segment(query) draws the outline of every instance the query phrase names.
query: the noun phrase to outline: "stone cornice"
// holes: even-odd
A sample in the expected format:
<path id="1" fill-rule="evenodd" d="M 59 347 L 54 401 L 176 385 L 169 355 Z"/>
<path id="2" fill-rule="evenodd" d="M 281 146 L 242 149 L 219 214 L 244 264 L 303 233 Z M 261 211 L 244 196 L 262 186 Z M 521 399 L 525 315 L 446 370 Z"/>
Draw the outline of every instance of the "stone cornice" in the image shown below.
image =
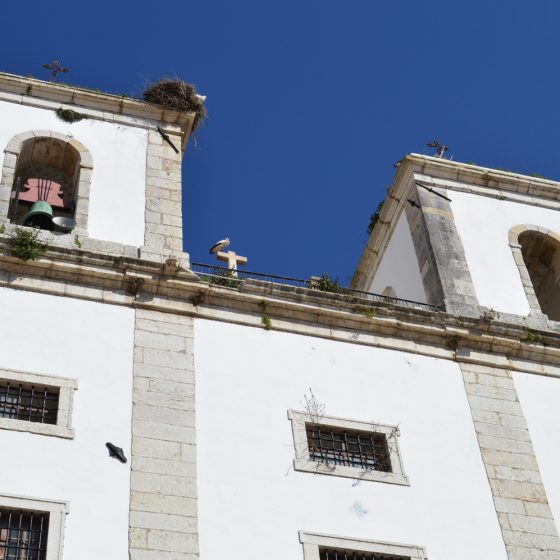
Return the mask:
<path id="1" fill-rule="evenodd" d="M 560 210 L 560 182 L 487 168 L 469 164 L 417 154 L 409 154 L 401 161 L 395 179 L 381 210 L 380 217 L 368 241 L 360 260 L 352 281 L 352 287 L 359 290 L 368 290 L 398 220 L 400 213 L 416 182 L 441 189 L 453 190 L 551 209 Z"/>
<path id="2" fill-rule="evenodd" d="M 415 171 L 441 179 L 487 188 L 492 194 L 496 191 L 500 193 L 519 193 L 538 198 L 542 198 L 556 201 L 560 201 L 560 182 L 542 178 L 468 164 L 455 161 L 416 154 L 410 154 L 405 157 L 401 163 L 397 177 L 408 167 L 413 167 Z"/>
<path id="3" fill-rule="evenodd" d="M 75 86 L 70 86 L 42 81 L 34 78 L 26 78 L 19 76 L 0 72 L 0 100 L 50 109 L 63 108 L 74 108 L 91 118 L 147 128 L 153 128 L 154 123 L 164 123 L 166 129 L 177 132 L 181 132 L 184 138 L 188 139 L 194 119 L 194 114 L 165 109 L 161 106 L 117 95 L 98 92 Z"/>
<path id="4" fill-rule="evenodd" d="M 387 348 L 441 358 L 504 367 L 546 375 L 560 376 L 560 333 L 536 333 L 543 343 L 528 343 L 525 339 L 528 331 L 521 326 L 495 320 L 491 322 L 402 307 L 383 302 L 373 302 L 359 298 L 261 282 L 245 281 L 240 289 L 222 287 L 202 282 L 190 271 L 179 271 L 175 277 L 165 276 L 165 264 L 136 258 L 56 247 L 51 249 L 39 260 L 25 263 L 4 254 L 0 256 L 0 286 L 5 287 L 178 314 L 262 328 L 262 306 L 264 302 L 274 330 L 324 338 L 350 343 Z"/>

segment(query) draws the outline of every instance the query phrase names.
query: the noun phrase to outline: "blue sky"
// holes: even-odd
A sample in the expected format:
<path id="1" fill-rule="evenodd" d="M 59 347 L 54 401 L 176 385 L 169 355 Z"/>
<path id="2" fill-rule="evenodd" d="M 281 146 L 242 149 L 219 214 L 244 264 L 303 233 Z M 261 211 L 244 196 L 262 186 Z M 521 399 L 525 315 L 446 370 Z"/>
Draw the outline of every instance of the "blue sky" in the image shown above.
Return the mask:
<path id="1" fill-rule="evenodd" d="M 213 262 L 207 250 L 216 240 L 229 235 L 233 249 L 249 258 L 248 270 L 305 278 L 325 272 L 348 283 L 366 242 L 369 218 L 394 178 L 393 163 L 409 152 L 430 153 L 424 145 L 436 136 L 449 145 L 454 159 L 560 179 L 559 44 L 560 4 L 551 0 L 528 2 L 509 0 L 434 3 L 413 1 L 335 0 L 232 1 L 214 0 L 151 2 L 71 2 L 64 0 L 55 3 L 5 3 L 0 37 L 1 71 L 47 78 L 40 64 L 59 58 L 71 71 L 64 81 L 114 92 L 139 95 L 148 82 L 166 75 L 179 75 L 207 95 L 209 117 L 186 152 L 183 171 L 185 248 L 196 262 Z"/>

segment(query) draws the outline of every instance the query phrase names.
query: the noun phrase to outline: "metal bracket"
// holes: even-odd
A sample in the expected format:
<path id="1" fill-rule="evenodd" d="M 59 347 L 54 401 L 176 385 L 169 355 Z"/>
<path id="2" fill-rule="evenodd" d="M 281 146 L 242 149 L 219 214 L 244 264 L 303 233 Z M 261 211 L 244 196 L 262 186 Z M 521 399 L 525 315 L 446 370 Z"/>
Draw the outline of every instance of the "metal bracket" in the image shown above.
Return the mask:
<path id="1" fill-rule="evenodd" d="M 159 125 L 157 129 L 159 133 L 162 137 L 172 148 L 175 152 L 175 153 L 179 154 L 179 150 L 177 148 L 173 143 L 170 138 L 163 130 Z"/>
<path id="2" fill-rule="evenodd" d="M 436 191 L 431 187 L 415 182 L 416 186 L 420 187 L 446 200 L 447 201 L 451 202 L 452 200 L 444 195 Z"/>

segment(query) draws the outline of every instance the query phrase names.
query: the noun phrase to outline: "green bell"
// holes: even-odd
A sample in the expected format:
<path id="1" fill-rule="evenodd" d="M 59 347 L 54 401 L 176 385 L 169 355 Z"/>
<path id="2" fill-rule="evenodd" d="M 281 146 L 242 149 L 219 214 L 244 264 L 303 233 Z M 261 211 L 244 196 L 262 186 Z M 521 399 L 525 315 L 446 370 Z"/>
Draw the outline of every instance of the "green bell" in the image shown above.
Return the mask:
<path id="1" fill-rule="evenodd" d="M 52 221 L 53 217 L 53 211 L 51 205 L 45 201 L 37 201 L 31 206 L 30 211 L 26 213 L 20 221 L 20 225 L 31 227 L 39 228 L 43 230 L 52 230 L 54 226 Z"/>

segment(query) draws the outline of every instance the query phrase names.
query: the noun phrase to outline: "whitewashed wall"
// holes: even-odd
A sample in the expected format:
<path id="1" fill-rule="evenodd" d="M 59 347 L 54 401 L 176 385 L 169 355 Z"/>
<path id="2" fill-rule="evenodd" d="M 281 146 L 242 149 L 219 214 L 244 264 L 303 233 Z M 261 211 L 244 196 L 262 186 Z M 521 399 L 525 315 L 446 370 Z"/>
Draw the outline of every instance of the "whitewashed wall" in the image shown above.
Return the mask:
<path id="1" fill-rule="evenodd" d="M 466 193 L 449 191 L 449 196 L 452 200 L 451 205 L 458 231 L 465 249 L 465 254 L 477 297 L 481 305 L 495 308 L 499 311 L 526 316 L 529 312 L 529 305 L 521 281 L 518 268 L 514 261 L 508 239 L 509 232 L 512 227 L 525 224 L 539 226 L 560 234 L 559 212 L 553 210 Z"/>
<path id="2" fill-rule="evenodd" d="M 0 429 L 1 466 L 0 471 L 0 493 L 70 501 L 65 534 L 64 558 L 86 560 L 128 558 L 128 527 L 130 480 L 130 462 L 125 465 L 109 457 L 105 444 L 108 440 L 123 448 L 129 460 L 131 451 L 131 411 L 134 311 L 127 308 L 0 288 L 0 307 L 2 314 L 0 325 L 0 367 L 78 379 L 79 387 L 75 393 L 73 423 L 76 437 L 72 440 Z"/>
<path id="3" fill-rule="evenodd" d="M 72 124 L 66 123 L 57 118 L 54 111 L 6 102 L 0 102 L 0 165 L 3 161 L 5 148 L 11 138 L 23 132 L 35 130 L 54 131 L 72 136 L 86 147 L 92 155 L 94 168 L 92 175 L 88 228 L 90 237 L 136 246 L 142 246 L 144 242 L 145 214 L 145 189 L 147 138 L 147 131 L 141 128 L 94 120 L 85 120 Z"/>
<path id="4" fill-rule="evenodd" d="M 298 529 L 344 536 L 426 545 L 430 560 L 506 559 L 506 555 L 459 370 L 455 363 L 387 350 L 201 320 L 195 320 L 195 345 L 199 519 L 201 559 L 224 558 L 235 560 L 268 557 L 302 559 Z M 294 454 L 288 408 L 300 410 L 309 387 L 326 406 L 326 414 L 361 420 L 399 424 L 402 434 L 400 440 L 405 470 L 411 481 L 410 487 L 363 481 L 356 485 L 352 479 L 296 472 L 291 469 Z"/>
<path id="5" fill-rule="evenodd" d="M 425 303 L 426 298 L 416 256 L 406 215 L 402 212 L 372 283 L 367 291 L 380 294 L 387 286 L 391 286 L 395 289 L 397 297 Z"/>
<path id="6" fill-rule="evenodd" d="M 558 412 L 560 405 L 560 379 L 519 373 L 514 373 L 513 375 L 520 402 L 526 419 L 552 513 L 557 522 L 560 521 L 560 479 L 558 475 L 560 471 L 560 450 L 557 443 L 560 432 L 560 416 Z M 530 474 L 525 472 L 520 474 L 521 476 Z"/>

